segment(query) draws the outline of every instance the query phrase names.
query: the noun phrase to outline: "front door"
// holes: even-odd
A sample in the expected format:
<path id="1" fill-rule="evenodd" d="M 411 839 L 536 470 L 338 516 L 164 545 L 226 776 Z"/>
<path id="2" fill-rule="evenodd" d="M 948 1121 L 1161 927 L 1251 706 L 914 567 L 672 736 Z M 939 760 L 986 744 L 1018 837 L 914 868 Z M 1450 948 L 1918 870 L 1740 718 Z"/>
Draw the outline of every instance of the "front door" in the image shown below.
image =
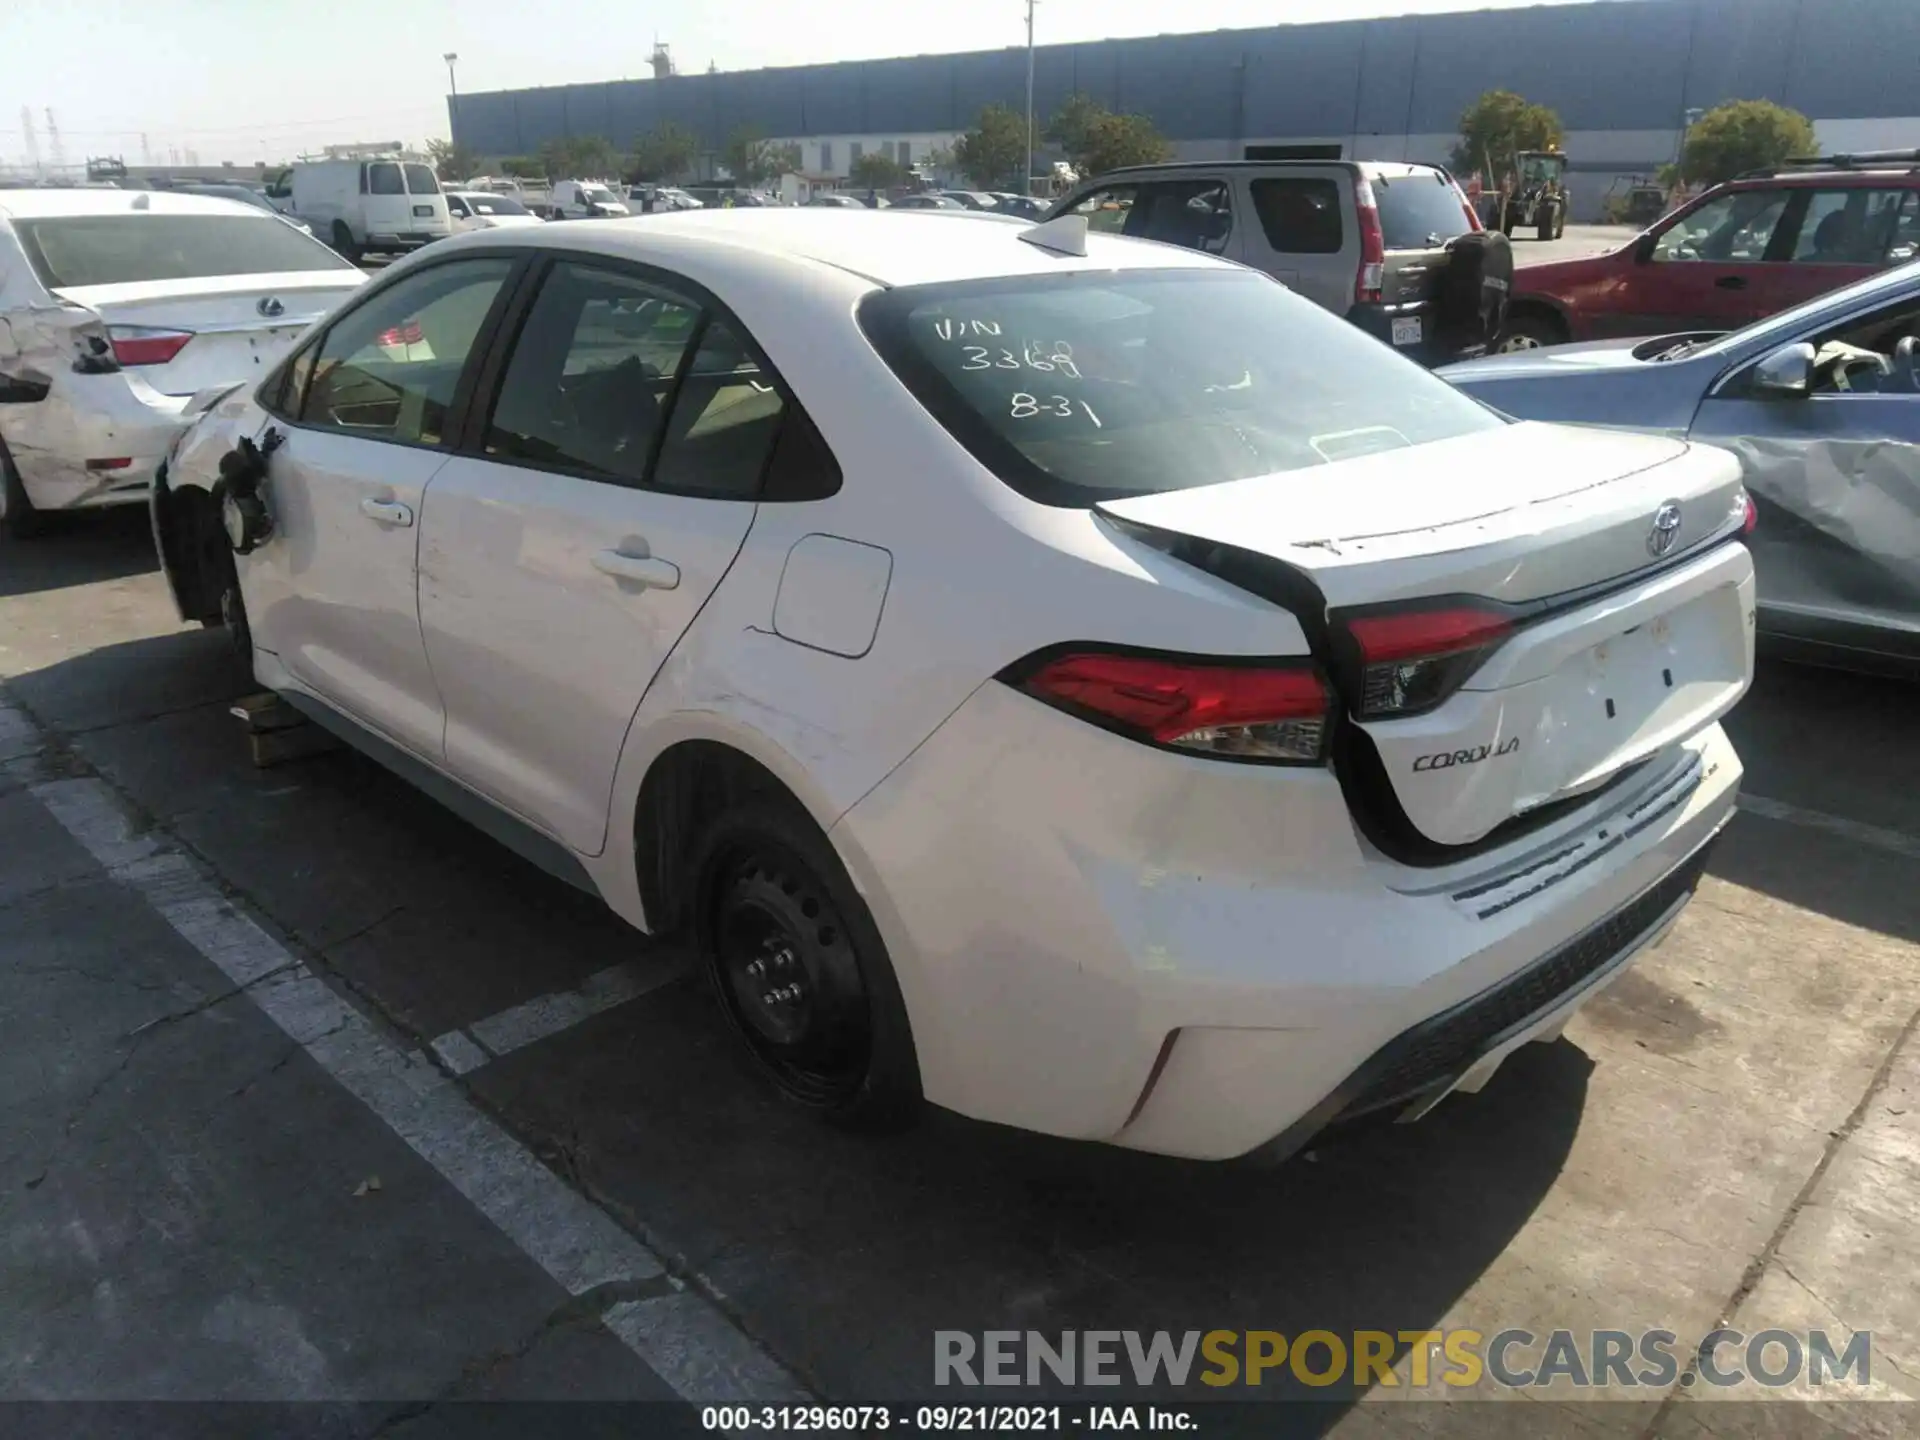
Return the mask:
<path id="1" fill-rule="evenodd" d="M 1740 328 L 1780 309 L 1775 299 L 1786 276 L 1784 248 L 1791 233 L 1781 225 L 1797 193 L 1786 187 L 1733 190 L 1679 215 L 1655 232 L 1651 250 L 1625 273 L 1619 297 L 1593 316 L 1595 338 L 1649 335 L 1689 330 L 1726 330 Z"/>
<path id="2" fill-rule="evenodd" d="M 1908 306 L 1909 314 L 1879 317 L 1846 336 L 1813 337 L 1825 361 L 1810 395 L 1767 398 L 1748 392 L 1737 380 L 1702 405 L 1689 438 L 1724 446 L 1740 455 L 1760 519 L 1747 542 L 1753 553 L 1764 631 L 1920 661 L 1920 398 L 1909 373 L 1878 373 L 1872 360 L 1835 361 L 1834 340 L 1889 358 L 1904 335 L 1920 331 L 1920 309 Z"/>
<path id="3" fill-rule="evenodd" d="M 442 746 L 442 709 L 421 638 L 416 597 L 416 549 L 424 491 L 447 459 L 448 423 L 464 366 L 514 264 L 506 258 L 479 258 L 442 263 L 416 272 L 348 312 L 298 358 L 289 415 L 274 422 L 285 438 L 271 457 L 267 493 L 277 529 L 272 542 L 238 561 L 257 645 L 275 655 L 297 683 L 410 750 L 437 760 Z"/>
<path id="4" fill-rule="evenodd" d="M 527 314 L 474 453 L 458 456 L 433 480 L 422 536 L 420 607 L 427 652 L 447 707 L 446 758 L 452 774 L 580 853 L 597 855 L 604 845 L 613 777 L 627 729 L 652 679 L 730 566 L 752 523 L 761 478 L 784 411 L 782 393 L 733 325 L 687 292 L 607 262 L 567 259 L 553 265 Z"/>

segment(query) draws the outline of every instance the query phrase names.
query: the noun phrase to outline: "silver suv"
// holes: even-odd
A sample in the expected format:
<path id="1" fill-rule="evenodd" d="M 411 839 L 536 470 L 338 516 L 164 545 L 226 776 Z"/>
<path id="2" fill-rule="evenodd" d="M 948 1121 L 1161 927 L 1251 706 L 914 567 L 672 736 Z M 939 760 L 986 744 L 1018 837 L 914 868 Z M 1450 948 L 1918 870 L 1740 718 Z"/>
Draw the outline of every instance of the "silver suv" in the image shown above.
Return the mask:
<path id="1" fill-rule="evenodd" d="M 1481 354 L 1501 326 L 1513 270 L 1506 238 L 1485 232 L 1452 176 L 1437 166 L 1394 162 L 1290 160 L 1174 163 L 1111 171 L 1079 186 L 1055 204 L 1048 215 L 1084 214 L 1093 229 L 1176 244 L 1239 261 L 1267 274 L 1423 363 L 1436 364 Z"/>

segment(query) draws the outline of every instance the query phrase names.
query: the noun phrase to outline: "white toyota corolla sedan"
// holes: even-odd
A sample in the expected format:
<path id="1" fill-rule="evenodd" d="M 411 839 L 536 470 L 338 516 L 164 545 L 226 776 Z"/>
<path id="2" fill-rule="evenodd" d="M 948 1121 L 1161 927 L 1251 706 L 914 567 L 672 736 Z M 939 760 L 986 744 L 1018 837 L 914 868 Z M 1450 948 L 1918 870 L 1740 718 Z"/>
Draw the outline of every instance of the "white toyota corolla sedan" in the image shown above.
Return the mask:
<path id="1" fill-rule="evenodd" d="M 1039 226 L 961 225 L 936 214 L 722 210 L 456 237 L 391 268 L 316 329 L 273 374 L 218 401 L 177 448 L 154 495 L 154 524 L 184 618 L 231 625 L 259 682 L 645 930 L 691 935 L 729 1022 L 782 1092 L 847 1124 L 899 1123 L 923 1100 L 1012 1126 L 1192 1157 L 1283 1156 L 1329 1126 L 1418 1114 L 1453 1089 L 1476 1089 L 1516 1045 L 1550 1036 L 1676 920 L 1734 803 L 1741 768 L 1718 722 L 1750 683 L 1754 599 L 1746 498 L 1732 457 L 1678 441 L 1508 422 L 1263 275 L 1183 249 L 1092 234 L 1074 217 Z"/>

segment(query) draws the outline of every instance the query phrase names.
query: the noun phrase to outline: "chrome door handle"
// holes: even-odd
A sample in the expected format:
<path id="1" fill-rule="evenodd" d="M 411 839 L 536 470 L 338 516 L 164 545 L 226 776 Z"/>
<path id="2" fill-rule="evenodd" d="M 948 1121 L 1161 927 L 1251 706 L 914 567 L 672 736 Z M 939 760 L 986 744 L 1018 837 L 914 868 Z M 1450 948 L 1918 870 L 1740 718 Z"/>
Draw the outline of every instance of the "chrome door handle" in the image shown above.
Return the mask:
<path id="1" fill-rule="evenodd" d="M 384 501 L 368 498 L 359 502 L 362 514 L 381 523 L 397 527 L 408 527 L 414 524 L 414 512 L 408 505 L 395 501 Z"/>
<path id="2" fill-rule="evenodd" d="M 669 590 L 676 589 L 680 581 L 680 569 L 668 561 L 650 556 L 633 556 L 617 550 L 604 550 L 594 554 L 592 563 L 596 569 L 607 575 L 634 583 L 646 588 Z"/>

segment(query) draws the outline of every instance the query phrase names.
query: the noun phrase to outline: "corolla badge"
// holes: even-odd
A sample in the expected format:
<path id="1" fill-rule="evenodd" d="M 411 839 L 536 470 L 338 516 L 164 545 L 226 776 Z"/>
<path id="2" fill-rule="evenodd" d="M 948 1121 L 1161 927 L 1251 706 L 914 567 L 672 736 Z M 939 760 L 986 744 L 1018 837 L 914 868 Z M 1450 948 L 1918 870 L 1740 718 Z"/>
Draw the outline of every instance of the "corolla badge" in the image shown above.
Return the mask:
<path id="1" fill-rule="evenodd" d="M 1682 522 L 1681 510 L 1677 502 L 1670 501 L 1660 506 L 1655 514 L 1647 542 L 1648 552 L 1655 557 L 1662 557 L 1671 552 L 1677 542 Z"/>
<path id="2" fill-rule="evenodd" d="M 261 316 L 268 318 L 277 318 L 285 313 L 285 305 L 278 297 L 267 296 L 257 302 L 256 309 Z"/>

